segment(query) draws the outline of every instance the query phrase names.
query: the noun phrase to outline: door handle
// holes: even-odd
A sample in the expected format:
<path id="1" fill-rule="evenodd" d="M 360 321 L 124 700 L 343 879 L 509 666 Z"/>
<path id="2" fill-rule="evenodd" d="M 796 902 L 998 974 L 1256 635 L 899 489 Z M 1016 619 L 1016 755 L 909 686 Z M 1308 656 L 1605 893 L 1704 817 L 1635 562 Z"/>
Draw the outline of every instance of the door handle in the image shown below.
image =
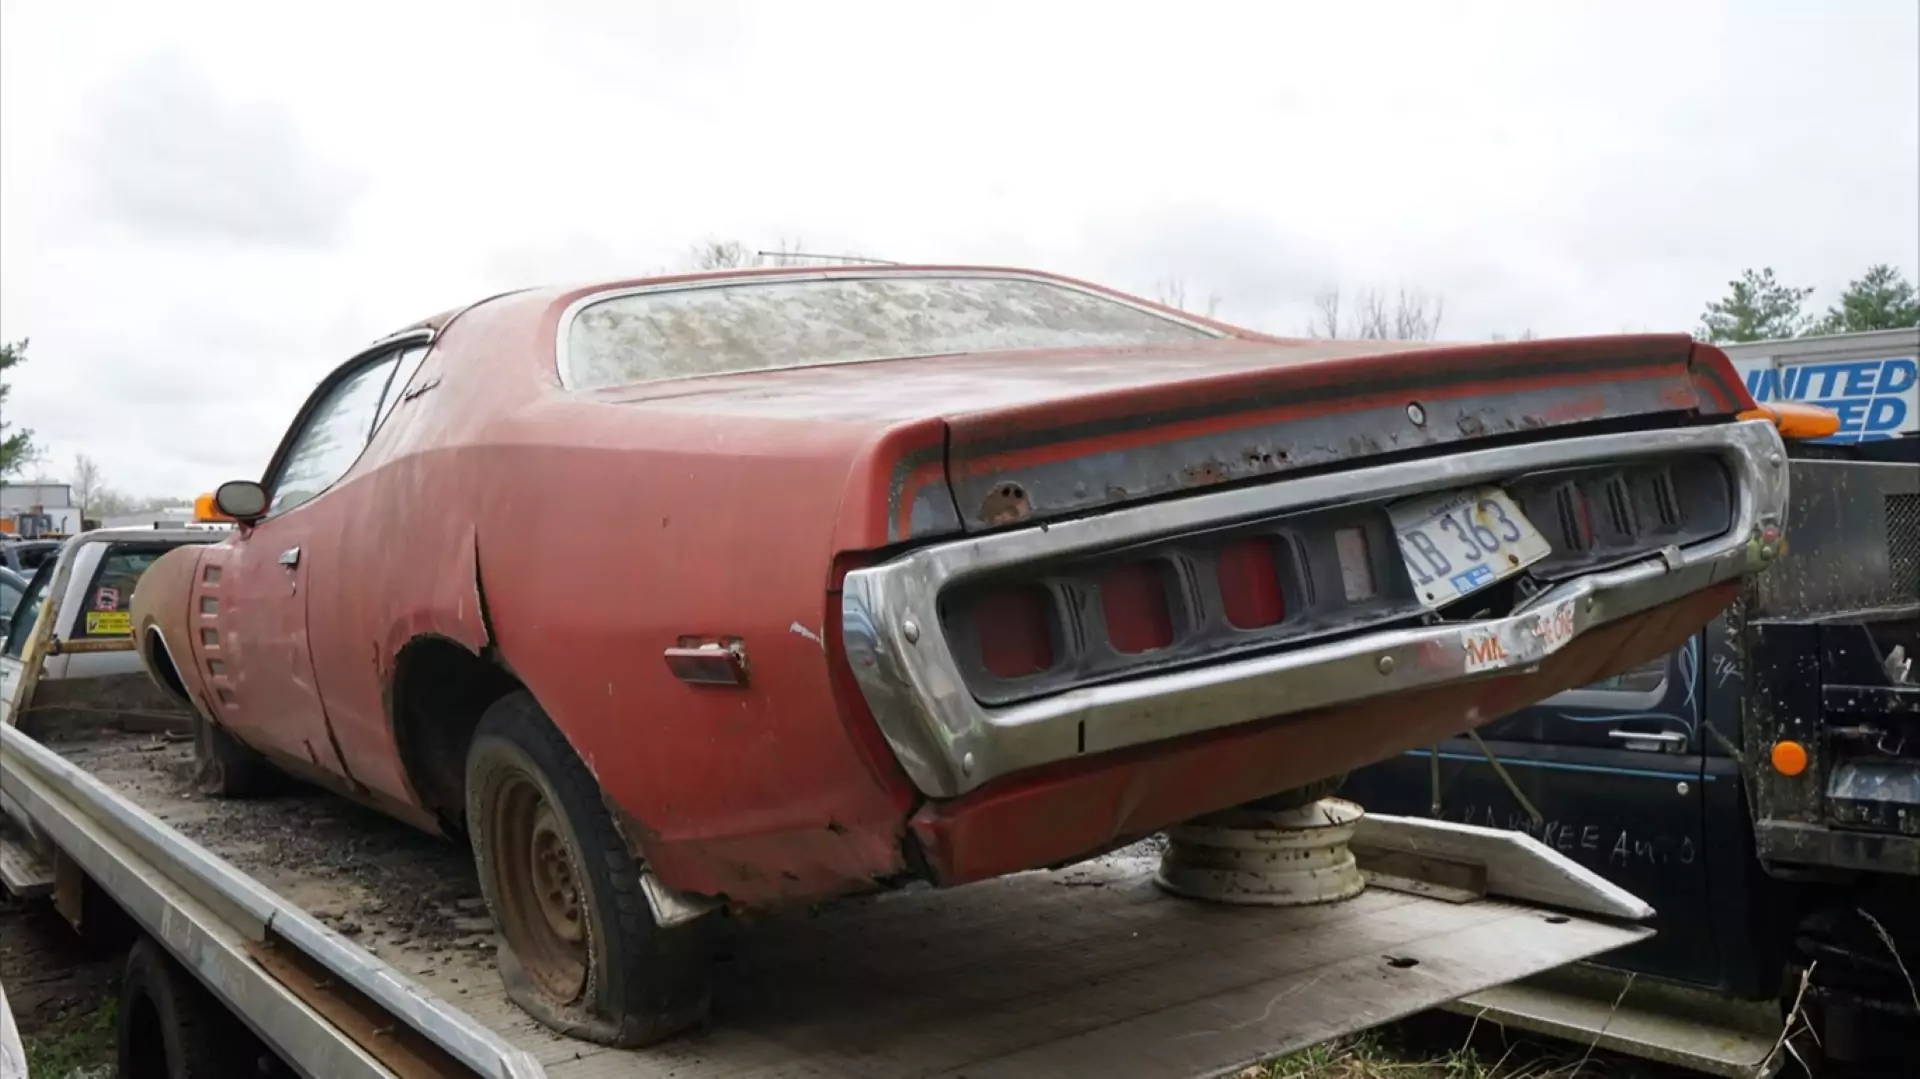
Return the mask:
<path id="1" fill-rule="evenodd" d="M 1663 747 L 1683 747 L 1688 741 L 1688 735 L 1675 732 L 1640 732 L 1616 729 L 1608 732 L 1610 738 L 1631 742 L 1654 743 Z M 1627 748 L 1636 748 L 1630 744 Z"/>
<path id="2" fill-rule="evenodd" d="M 287 549 L 280 554 L 278 560 L 279 564 L 290 568 L 298 565 L 301 552 L 300 547 L 296 546 Z"/>

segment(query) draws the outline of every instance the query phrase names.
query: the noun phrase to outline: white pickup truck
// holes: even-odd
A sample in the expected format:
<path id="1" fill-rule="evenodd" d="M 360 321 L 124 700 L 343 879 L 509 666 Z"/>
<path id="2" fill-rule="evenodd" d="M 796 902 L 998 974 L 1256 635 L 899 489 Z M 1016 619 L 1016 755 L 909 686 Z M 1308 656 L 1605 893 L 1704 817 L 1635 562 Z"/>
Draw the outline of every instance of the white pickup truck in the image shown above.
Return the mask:
<path id="1" fill-rule="evenodd" d="M 191 719 L 174 699 L 159 691 L 147 675 L 130 634 L 130 606 L 135 585 L 146 568 L 163 553 L 181 545 L 216 541 L 222 533 L 198 529 L 125 528 L 87 532 L 64 541 L 57 557 L 41 562 L 12 610 L 0 613 L 0 723 L 34 730 L 44 725 L 85 726 L 90 720 L 107 721 L 124 728 L 184 727 Z"/>

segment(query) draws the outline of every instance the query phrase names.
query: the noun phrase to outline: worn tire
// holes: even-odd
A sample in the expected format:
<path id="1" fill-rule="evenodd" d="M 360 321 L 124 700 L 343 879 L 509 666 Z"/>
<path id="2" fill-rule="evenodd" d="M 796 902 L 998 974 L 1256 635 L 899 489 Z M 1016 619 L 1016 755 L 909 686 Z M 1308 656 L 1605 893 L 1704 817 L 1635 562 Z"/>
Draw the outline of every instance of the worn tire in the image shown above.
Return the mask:
<path id="1" fill-rule="evenodd" d="M 231 798 L 263 797 L 286 792 L 289 778 L 259 754 L 201 716 L 194 717 L 196 773 L 194 782 L 197 792 L 210 797 Z"/>
<path id="2" fill-rule="evenodd" d="M 1332 796 L 1343 786 L 1348 774 L 1342 773 L 1248 803 L 1245 808 L 1263 811 L 1281 811 L 1299 808 Z"/>
<path id="3" fill-rule="evenodd" d="M 150 938 L 143 936 L 131 949 L 122 982 L 117 1023 L 118 1076 L 122 1079 L 213 1079 L 260 1074 L 260 1061 L 267 1052 L 250 1030 Z"/>
<path id="4" fill-rule="evenodd" d="M 466 775 L 467 828 L 483 893 L 505 943 L 500 952 L 501 973 L 510 998 L 544 1024 L 564 1034 L 624 1049 L 652 1043 L 705 1020 L 709 1006 L 711 963 L 709 918 L 667 928 L 657 925 L 640 885 L 641 864 L 631 853 L 608 810 L 596 780 L 530 695 L 519 691 L 494 702 L 482 716 L 469 749 Z M 545 914 L 532 884 L 513 884 L 535 879 L 515 871 L 515 850 L 559 836 L 564 846 L 576 895 L 575 905 L 583 931 L 584 985 L 568 1000 L 543 987 L 543 979 L 559 980 L 542 960 L 552 942 L 536 916 Z M 534 792 L 545 804 L 534 813 L 544 829 L 531 843 L 519 844 L 501 832 L 519 833 L 501 817 Z"/>

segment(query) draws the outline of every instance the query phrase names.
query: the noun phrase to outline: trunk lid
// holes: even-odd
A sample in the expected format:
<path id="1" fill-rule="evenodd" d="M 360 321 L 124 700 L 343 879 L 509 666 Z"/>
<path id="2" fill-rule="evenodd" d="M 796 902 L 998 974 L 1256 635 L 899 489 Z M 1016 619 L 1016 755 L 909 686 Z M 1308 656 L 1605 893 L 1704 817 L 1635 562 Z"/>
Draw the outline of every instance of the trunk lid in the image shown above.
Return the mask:
<path id="1" fill-rule="evenodd" d="M 888 539 L 919 539 L 1063 517 L 1223 483 L 1263 479 L 1296 471 L 1606 420 L 1664 426 L 1751 407 L 1723 353 L 1678 334 L 1598 337 L 1473 345 L 1372 341 L 1240 339 L 1142 347 L 983 353 L 860 362 L 663 381 L 590 392 L 592 399 L 659 410 L 692 412 L 726 422 L 768 422 L 823 438 L 835 428 L 868 445 L 888 432 L 944 430 L 890 459 Z"/>
<path id="2" fill-rule="evenodd" d="M 1237 346 L 1232 362 L 1198 365 L 1147 364 L 1156 377 L 1118 385 L 1074 364 L 1041 367 L 1058 385 L 1058 393 L 948 410 L 947 476 L 962 528 L 972 531 L 1069 515 L 1220 484 L 1601 420 L 1643 420 L 1651 427 L 1740 410 L 1744 396 L 1722 354 L 1683 335 L 1641 335 L 1458 346 L 1316 341 Z"/>

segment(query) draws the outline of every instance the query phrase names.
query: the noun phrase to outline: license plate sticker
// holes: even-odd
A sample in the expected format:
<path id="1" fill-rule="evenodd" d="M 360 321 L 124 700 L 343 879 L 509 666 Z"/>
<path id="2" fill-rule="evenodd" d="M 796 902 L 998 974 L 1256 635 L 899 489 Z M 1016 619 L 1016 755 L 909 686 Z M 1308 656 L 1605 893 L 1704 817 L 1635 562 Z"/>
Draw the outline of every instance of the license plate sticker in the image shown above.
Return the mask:
<path id="1" fill-rule="evenodd" d="M 1496 486 L 1456 490 L 1392 504 L 1387 510 L 1417 597 L 1426 608 L 1438 608 L 1516 574 L 1551 554 L 1551 544 L 1531 523 L 1505 492 Z"/>

